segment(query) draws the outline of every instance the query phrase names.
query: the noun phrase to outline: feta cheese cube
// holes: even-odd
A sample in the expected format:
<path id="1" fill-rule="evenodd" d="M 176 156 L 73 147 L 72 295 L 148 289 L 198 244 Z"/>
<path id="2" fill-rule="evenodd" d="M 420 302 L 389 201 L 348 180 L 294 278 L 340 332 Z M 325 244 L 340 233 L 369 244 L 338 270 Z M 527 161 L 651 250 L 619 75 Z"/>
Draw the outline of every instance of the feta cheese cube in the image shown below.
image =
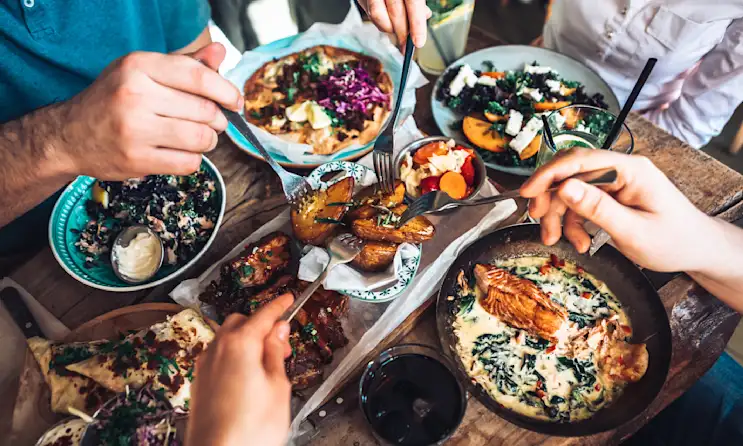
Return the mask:
<path id="1" fill-rule="evenodd" d="M 459 70 L 456 76 L 451 82 L 449 86 L 450 94 L 453 96 L 458 96 L 461 92 L 465 85 L 472 88 L 476 85 L 478 78 L 470 66 L 465 63 Z"/>
<path id="2" fill-rule="evenodd" d="M 560 81 L 556 80 L 546 80 L 545 83 L 550 89 L 551 93 L 559 93 L 561 90 L 561 85 Z"/>
<path id="3" fill-rule="evenodd" d="M 520 154 L 532 141 L 543 127 L 542 120 L 533 116 L 523 129 L 509 143 L 509 147 L 511 148 Z"/>
<path id="4" fill-rule="evenodd" d="M 487 76 L 482 76 L 478 78 L 477 83 L 478 84 L 489 86 L 496 86 L 497 82 L 498 81 L 494 78 Z"/>
<path id="5" fill-rule="evenodd" d="M 542 94 L 539 90 L 534 88 L 522 87 L 517 93 L 518 95 L 523 96 L 527 96 L 531 97 L 534 101 L 539 102 L 543 100 L 544 98 Z"/>
<path id="6" fill-rule="evenodd" d="M 544 74 L 549 73 L 553 71 L 551 67 L 543 66 L 537 66 L 526 64 L 524 68 L 524 72 L 531 74 Z"/>
<path id="7" fill-rule="evenodd" d="M 518 111 L 511 109 L 509 113 L 509 119 L 506 125 L 505 129 L 505 133 L 512 136 L 516 136 L 520 132 L 523 122 L 523 114 Z"/>

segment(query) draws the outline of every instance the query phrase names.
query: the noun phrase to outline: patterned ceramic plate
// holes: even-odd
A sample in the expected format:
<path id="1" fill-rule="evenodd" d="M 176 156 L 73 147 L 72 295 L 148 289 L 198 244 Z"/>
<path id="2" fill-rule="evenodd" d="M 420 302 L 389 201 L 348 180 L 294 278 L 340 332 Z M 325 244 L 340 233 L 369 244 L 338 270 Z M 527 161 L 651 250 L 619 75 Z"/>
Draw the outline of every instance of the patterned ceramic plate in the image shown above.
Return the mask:
<path id="1" fill-rule="evenodd" d="M 582 63 L 568 56 L 544 48 L 516 45 L 504 45 L 484 49 L 467 55 L 450 65 L 446 71 L 455 66 L 468 64 L 475 70 L 482 69 L 484 62 L 492 62 L 497 70 L 503 71 L 512 70 L 523 70 L 524 65 L 537 61 L 540 65 L 552 67 L 565 79 L 578 81 L 585 85 L 586 92 L 592 93 L 601 93 L 609 106 L 609 110 L 615 113 L 619 112 L 619 104 L 616 96 L 606 82 L 594 71 Z M 443 135 L 463 141 L 468 141 L 461 130 L 461 121 L 463 116 L 459 115 L 448 108 L 441 102 L 435 99 L 442 82 L 440 77 L 436 82 L 432 94 L 431 103 L 434 120 L 441 131 Z M 500 171 L 523 176 L 529 176 L 534 172 L 534 168 L 507 166 L 496 163 L 491 152 L 481 149 L 477 149 L 487 166 Z"/>
<path id="2" fill-rule="evenodd" d="M 86 210 L 86 202 L 91 198 L 92 188 L 96 180 L 86 176 L 80 176 L 65 189 L 54 207 L 49 226 L 49 239 L 54 256 L 67 273 L 77 280 L 89 286 L 107 291 L 126 292 L 151 288 L 166 282 L 180 275 L 200 258 L 212 243 L 220 227 L 225 211 L 226 198 L 224 181 L 217 168 L 204 156 L 202 166 L 216 182 L 216 206 L 219 206 L 219 213 L 213 232 L 202 249 L 186 264 L 179 266 L 163 266 L 154 278 L 141 284 L 131 285 L 116 277 L 109 262 L 106 261 L 89 268 L 85 266 L 85 256 L 75 245 L 78 239 L 72 230 L 82 230 L 89 220 Z"/>
<path id="3" fill-rule="evenodd" d="M 419 266 L 422 253 L 422 248 L 420 244 L 418 245 L 418 255 L 414 257 L 403 259 L 402 266 L 397 275 L 397 281 L 389 286 L 378 290 L 370 291 L 348 290 L 341 290 L 340 292 L 351 297 L 361 300 L 379 303 L 388 301 L 393 299 L 402 293 L 411 283 L 417 272 Z M 312 171 L 312 173 L 307 178 L 314 189 L 325 189 L 332 184 L 348 176 L 353 176 L 355 181 L 360 182 L 365 178 L 374 177 L 374 172 L 370 169 L 362 165 L 354 163 L 341 161 L 336 161 L 324 164 Z M 327 182 L 322 179 L 323 176 L 335 172 L 346 172 L 347 174 L 343 176 Z"/>
<path id="4" fill-rule="evenodd" d="M 299 162 L 293 161 L 282 154 L 268 148 L 273 158 L 281 165 L 285 167 L 304 169 L 316 168 L 326 162 L 339 161 L 351 161 L 359 159 L 373 149 L 373 141 L 363 146 L 355 146 L 327 156 L 324 160 L 317 161 L 317 156 L 313 156 L 314 159 L 304 159 Z M 272 42 L 254 49 L 251 51 L 271 55 L 278 58 L 297 50 L 291 46 L 300 35 L 299 34 Z M 263 158 L 257 150 L 233 125 L 229 124 L 225 133 L 240 149 L 256 159 L 263 160 Z M 227 77 L 242 91 L 250 73 L 245 76 L 236 77 L 233 73 L 228 73 Z M 346 42 L 321 39 L 315 44 L 326 44 L 335 46 L 346 47 L 351 50 L 358 50 L 352 45 L 347 47 Z M 396 90 L 399 83 L 399 75 L 391 74 Z M 398 122 L 403 122 L 406 116 L 402 115 L 398 118 Z"/>

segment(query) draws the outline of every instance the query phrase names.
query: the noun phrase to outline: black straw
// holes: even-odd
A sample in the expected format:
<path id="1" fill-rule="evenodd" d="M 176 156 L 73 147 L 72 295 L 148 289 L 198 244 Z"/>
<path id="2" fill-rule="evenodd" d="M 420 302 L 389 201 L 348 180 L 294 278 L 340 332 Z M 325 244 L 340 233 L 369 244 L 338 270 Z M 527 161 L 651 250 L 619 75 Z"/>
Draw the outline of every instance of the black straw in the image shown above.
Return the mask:
<path id="1" fill-rule="evenodd" d="M 643 70 L 626 102 L 604 142 L 602 149 L 609 150 L 618 136 L 624 123 L 636 100 L 645 84 L 657 61 L 657 58 L 650 58 L 647 62 Z"/>
<path id="2" fill-rule="evenodd" d="M 557 149 L 555 145 L 552 133 L 547 119 L 545 115 L 541 115 L 542 120 L 544 129 L 544 133 L 550 146 L 554 149 L 556 150 Z"/>

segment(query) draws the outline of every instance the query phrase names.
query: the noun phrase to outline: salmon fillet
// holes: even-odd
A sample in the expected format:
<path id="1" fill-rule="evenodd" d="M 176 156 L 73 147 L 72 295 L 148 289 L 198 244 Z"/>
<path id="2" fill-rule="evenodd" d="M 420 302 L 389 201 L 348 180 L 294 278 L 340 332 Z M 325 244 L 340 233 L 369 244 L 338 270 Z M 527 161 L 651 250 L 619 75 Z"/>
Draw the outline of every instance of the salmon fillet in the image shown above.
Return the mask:
<path id="1" fill-rule="evenodd" d="M 474 269 L 477 285 L 485 295 L 480 302 L 484 309 L 504 322 L 513 327 L 525 330 L 532 334 L 548 340 L 556 340 L 555 334 L 561 326 L 567 319 L 567 314 L 565 310 L 554 302 L 536 285 L 531 281 L 517 277 L 504 270 L 492 265 L 477 264 Z"/>

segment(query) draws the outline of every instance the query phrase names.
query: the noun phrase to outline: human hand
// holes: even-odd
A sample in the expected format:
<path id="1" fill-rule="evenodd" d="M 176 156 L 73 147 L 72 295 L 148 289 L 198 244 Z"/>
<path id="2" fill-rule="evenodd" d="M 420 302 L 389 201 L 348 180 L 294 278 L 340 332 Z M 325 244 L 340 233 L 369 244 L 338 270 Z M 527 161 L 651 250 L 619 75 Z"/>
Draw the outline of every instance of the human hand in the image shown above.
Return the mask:
<path id="1" fill-rule="evenodd" d="M 284 294 L 268 304 L 249 318 L 238 314 L 230 315 L 218 331 L 215 339 L 197 361 L 186 440 L 187 445 L 208 444 L 217 446 L 250 444 L 263 445 L 283 445 L 287 437 L 290 420 L 290 403 L 291 387 L 284 368 L 284 359 L 292 353 L 289 343 L 289 323 L 276 321 L 294 300 L 291 294 Z"/>
<path id="2" fill-rule="evenodd" d="M 432 12 L 428 7 L 425 0 L 358 0 L 361 6 L 375 25 L 383 32 L 395 34 L 398 43 L 404 45 L 409 33 L 416 47 L 420 48 L 425 44 L 427 33 L 427 19 L 431 17 Z"/>
<path id="3" fill-rule="evenodd" d="M 217 133 L 227 128 L 227 121 L 215 103 L 220 103 L 229 109 L 238 111 L 242 108 L 243 98 L 238 89 L 214 71 L 224 57 L 225 49 L 219 44 L 211 44 L 191 56 L 141 52 L 132 53 L 115 61 L 105 69 L 92 85 L 65 104 L 61 142 L 54 145 L 55 155 L 70 174 L 84 174 L 105 180 L 120 180 L 152 174 L 189 174 L 199 169 L 202 154 L 214 148 L 217 142 Z"/>
<path id="4" fill-rule="evenodd" d="M 646 158 L 621 154 L 603 150 L 573 149 L 561 152 L 548 164 L 540 168 L 521 188 L 521 196 L 532 199 L 529 206 L 530 216 L 541 219 L 543 242 L 547 245 L 554 245 L 563 233 L 579 252 L 586 252 L 590 245 L 590 237 L 583 227 L 586 218 L 607 231 L 620 251 L 637 264 L 658 271 L 695 271 L 705 264 L 704 256 L 694 242 L 701 231 L 712 224 L 712 220 L 693 205 L 671 182 L 661 171 Z M 574 179 L 566 181 L 555 193 L 544 193 L 552 184 L 578 173 L 604 169 L 615 168 L 619 176 L 615 184 L 603 190 Z"/>

